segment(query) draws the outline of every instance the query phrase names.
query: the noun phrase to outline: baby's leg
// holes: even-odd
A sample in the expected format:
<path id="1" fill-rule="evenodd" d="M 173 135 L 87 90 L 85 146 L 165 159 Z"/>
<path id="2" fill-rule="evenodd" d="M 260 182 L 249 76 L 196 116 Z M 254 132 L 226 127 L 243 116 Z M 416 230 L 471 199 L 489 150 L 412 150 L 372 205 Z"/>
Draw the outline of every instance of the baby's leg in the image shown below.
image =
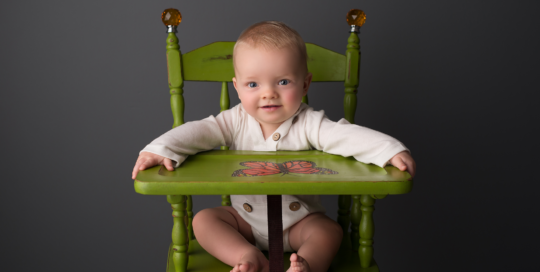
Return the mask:
<path id="1" fill-rule="evenodd" d="M 259 249 L 254 246 L 255 242 L 250 225 L 244 220 L 240 216 L 233 207 L 227 206 L 202 210 L 197 213 L 193 220 L 193 229 L 198 242 L 205 250 L 218 259 L 227 264 L 233 267 L 233 272 L 248 272 L 269 271 L 269 266 L 268 261 Z"/>
<path id="2" fill-rule="evenodd" d="M 339 248 L 342 239 L 343 233 L 340 225 L 322 213 L 314 213 L 309 215 L 291 227 L 289 234 L 289 241 L 292 249 L 297 251 L 297 254 L 291 254 L 291 266 L 287 272 L 303 271 L 318 272 L 327 271 L 333 259 Z"/>

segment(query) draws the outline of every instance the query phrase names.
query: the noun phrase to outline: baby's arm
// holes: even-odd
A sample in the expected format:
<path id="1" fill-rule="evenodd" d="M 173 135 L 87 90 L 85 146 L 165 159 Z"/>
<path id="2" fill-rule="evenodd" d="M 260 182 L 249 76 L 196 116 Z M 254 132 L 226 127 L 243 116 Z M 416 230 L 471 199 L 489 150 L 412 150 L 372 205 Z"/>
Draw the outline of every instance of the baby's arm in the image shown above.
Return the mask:
<path id="1" fill-rule="evenodd" d="M 157 165 L 164 165 L 169 171 L 173 171 L 174 169 L 172 160 L 169 159 L 159 155 L 148 152 L 141 152 L 139 156 L 133 169 L 132 175 L 132 179 L 135 179 L 139 171 L 141 171 L 154 166 Z"/>
<path id="2" fill-rule="evenodd" d="M 390 136 L 380 132 L 364 127 L 352 124 L 343 119 L 338 122 L 331 121 L 325 117 L 323 112 L 309 111 L 306 126 L 308 139 L 311 145 L 316 149 L 329 153 L 347 157 L 352 156 L 357 160 L 364 163 L 371 163 L 383 167 L 388 163 L 390 163 L 402 171 L 407 170 L 413 177 L 416 168 L 415 163 L 406 147 L 401 142 Z"/>
<path id="3" fill-rule="evenodd" d="M 188 156 L 203 151 L 210 150 L 218 146 L 229 146 L 232 142 L 236 121 L 235 117 L 239 108 L 235 107 L 233 109 L 225 111 L 215 117 L 211 116 L 205 119 L 186 123 L 167 132 L 153 141 L 142 150 L 132 172 L 132 178 L 135 179 L 138 172 L 156 165 L 164 165 L 169 171 L 173 171 L 174 167 L 178 167 Z"/>

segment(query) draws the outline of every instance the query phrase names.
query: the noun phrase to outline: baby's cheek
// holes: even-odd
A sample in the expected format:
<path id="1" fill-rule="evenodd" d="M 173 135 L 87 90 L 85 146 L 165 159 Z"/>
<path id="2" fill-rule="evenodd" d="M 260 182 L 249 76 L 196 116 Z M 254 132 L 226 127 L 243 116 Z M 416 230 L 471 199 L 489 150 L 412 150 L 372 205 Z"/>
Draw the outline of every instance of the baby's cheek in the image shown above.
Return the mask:
<path id="1" fill-rule="evenodd" d="M 256 111 L 258 107 L 258 101 L 255 99 L 251 98 L 248 98 L 241 100 L 241 103 L 244 108 L 249 114 L 253 115 L 254 111 Z"/>
<path id="2" fill-rule="evenodd" d="M 282 95 L 282 99 L 290 103 L 294 102 L 298 102 L 299 104 L 299 100 L 300 102 L 302 98 L 301 93 L 293 92 L 287 92 L 283 94 Z"/>

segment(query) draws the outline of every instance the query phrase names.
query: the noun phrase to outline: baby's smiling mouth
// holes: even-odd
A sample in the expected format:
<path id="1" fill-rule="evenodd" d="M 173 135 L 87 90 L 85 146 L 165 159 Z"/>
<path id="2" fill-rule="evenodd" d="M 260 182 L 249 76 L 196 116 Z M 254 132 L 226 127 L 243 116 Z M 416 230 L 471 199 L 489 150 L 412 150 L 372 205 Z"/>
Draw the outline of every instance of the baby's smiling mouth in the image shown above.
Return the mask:
<path id="1" fill-rule="evenodd" d="M 281 105 L 267 105 L 259 107 L 266 111 L 273 111 L 281 107 Z"/>

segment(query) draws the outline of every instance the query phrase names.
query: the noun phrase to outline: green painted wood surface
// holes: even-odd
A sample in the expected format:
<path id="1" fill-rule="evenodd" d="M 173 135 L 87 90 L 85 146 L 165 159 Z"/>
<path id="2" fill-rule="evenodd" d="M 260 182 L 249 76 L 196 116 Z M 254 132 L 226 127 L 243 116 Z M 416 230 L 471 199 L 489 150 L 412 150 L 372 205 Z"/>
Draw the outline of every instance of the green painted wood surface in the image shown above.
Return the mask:
<path id="1" fill-rule="evenodd" d="M 307 93 L 304 97 L 303 95 L 302 102 L 302 103 L 309 104 L 309 101 Z"/>
<path id="2" fill-rule="evenodd" d="M 220 99 L 220 112 L 227 110 L 230 108 L 230 101 L 229 96 L 228 85 L 226 81 L 222 82 L 222 83 Z"/>
<path id="3" fill-rule="evenodd" d="M 227 110 L 230 108 L 230 104 L 228 86 L 227 82 L 223 81 L 222 84 L 220 100 L 220 108 L 221 108 L 220 112 Z M 230 195 L 222 195 L 222 206 L 231 206 L 231 204 Z M 229 150 L 229 147 L 225 146 L 221 146 L 221 150 Z"/>
<path id="4" fill-rule="evenodd" d="M 353 195 L 352 198 L 351 217 L 351 236 L 350 236 L 352 247 L 353 250 L 358 251 L 360 244 L 359 245 L 360 237 L 360 233 L 361 211 L 361 205 L 360 201 L 361 195 Z"/>
<path id="5" fill-rule="evenodd" d="M 180 167 L 173 171 L 169 171 L 162 167 L 158 166 L 139 172 L 135 182 L 135 190 L 140 194 L 159 195 L 177 194 L 194 195 L 251 194 L 290 194 L 305 195 L 322 194 L 329 195 L 352 194 L 403 194 L 409 192 L 412 187 L 412 181 L 407 180 L 411 177 L 407 172 L 402 172 L 392 166 L 381 168 L 377 166 L 360 163 L 353 158 L 347 158 L 318 151 L 288 151 L 264 152 L 229 150 L 225 151 L 213 150 L 190 156 Z M 247 168 L 240 165 L 240 162 L 253 161 L 265 161 L 275 163 L 282 163 L 292 160 L 303 160 L 315 162 L 318 167 L 328 168 L 339 173 L 335 175 L 281 174 L 253 177 L 232 177 L 234 171 Z"/>
<path id="6" fill-rule="evenodd" d="M 338 216 L 337 221 L 340 225 L 343 231 L 343 233 L 348 233 L 348 229 L 350 224 L 350 212 L 351 200 L 351 196 L 345 195 L 340 195 L 338 198 Z"/>
<path id="7" fill-rule="evenodd" d="M 220 99 L 220 112 L 222 112 L 229 109 L 230 107 L 230 101 L 229 96 L 228 85 L 226 81 L 222 82 L 222 83 Z M 226 146 L 221 146 L 221 150 L 227 150 L 230 148 Z"/>
<path id="8" fill-rule="evenodd" d="M 175 266 L 175 272 L 187 272 L 186 268 L 188 263 L 188 244 L 189 246 L 188 232 L 186 226 L 187 217 L 186 210 L 186 195 L 168 195 L 167 198 L 168 202 L 170 203 L 173 210 L 172 216 L 173 216 L 172 245 L 172 250 L 173 252 L 171 258 Z"/>
<path id="9" fill-rule="evenodd" d="M 187 81 L 209 81 L 230 82 L 234 76 L 234 71 L 232 59 L 233 50 L 235 42 L 216 42 L 196 49 L 182 55 L 183 78 Z M 346 56 L 310 43 L 306 43 L 306 47 L 308 56 L 308 69 L 313 75 L 312 81 L 345 81 Z"/>
<path id="10" fill-rule="evenodd" d="M 352 251 L 350 241 L 348 235 L 344 235 L 341 246 L 328 271 L 331 272 L 379 272 L 378 266 L 374 260 L 371 261 L 371 266 L 367 268 L 360 268 L 360 263 L 358 255 L 356 251 Z M 228 272 L 233 268 L 223 263 L 208 253 L 198 244 L 197 240 L 191 240 L 189 246 L 188 255 L 189 257 L 187 271 L 192 272 Z M 169 247 L 167 264 L 166 269 L 167 272 L 176 272 L 173 258 L 174 252 L 172 243 Z M 290 253 L 284 253 L 284 271 L 290 267 Z"/>
<path id="11" fill-rule="evenodd" d="M 234 76 L 234 72 L 232 58 L 232 54 L 235 42 L 215 42 L 196 49 L 187 53 L 183 54 L 184 79 L 188 81 L 207 81 L 230 82 Z"/>
<path id="12" fill-rule="evenodd" d="M 344 81 L 345 77 L 346 59 L 344 55 L 330 50 L 314 44 L 306 43 L 306 48 L 308 57 L 307 61 L 308 69 L 313 75 L 312 81 L 316 82 L 325 81 Z"/>
<path id="13" fill-rule="evenodd" d="M 222 195 L 222 200 L 221 205 L 224 206 L 231 206 L 231 202 L 230 195 Z"/>
<path id="14" fill-rule="evenodd" d="M 188 223 L 187 221 L 187 226 L 188 236 L 190 240 L 195 238 L 193 230 L 192 222 L 193 220 L 193 210 L 192 212 L 193 206 L 192 197 L 191 195 L 187 195 L 186 207 L 187 217 Z"/>
<path id="15" fill-rule="evenodd" d="M 183 85 L 181 52 L 180 51 L 177 36 L 173 33 L 169 33 L 167 39 L 166 53 L 168 74 L 169 87 L 171 96 L 170 100 L 172 113 L 174 119 L 173 128 L 183 124 L 184 122 L 184 108 Z"/>
<path id="16" fill-rule="evenodd" d="M 373 248 L 374 224 L 372 215 L 374 210 L 375 199 L 374 199 L 369 195 L 362 195 L 360 199 L 361 204 L 361 208 L 362 215 L 360 223 L 359 236 L 360 234 L 359 247 L 359 252 L 358 250 L 361 266 L 361 267 L 366 268 L 370 266 L 374 251 Z"/>
<path id="17" fill-rule="evenodd" d="M 344 107 L 345 119 L 354 125 L 354 116 L 356 111 L 357 101 L 357 97 L 356 95 L 359 82 L 360 62 L 360 50 L 359 39 L 356 33 L 351 33 L 348 41 L 346 53 L 346 69 L 345 86 Z"/>

